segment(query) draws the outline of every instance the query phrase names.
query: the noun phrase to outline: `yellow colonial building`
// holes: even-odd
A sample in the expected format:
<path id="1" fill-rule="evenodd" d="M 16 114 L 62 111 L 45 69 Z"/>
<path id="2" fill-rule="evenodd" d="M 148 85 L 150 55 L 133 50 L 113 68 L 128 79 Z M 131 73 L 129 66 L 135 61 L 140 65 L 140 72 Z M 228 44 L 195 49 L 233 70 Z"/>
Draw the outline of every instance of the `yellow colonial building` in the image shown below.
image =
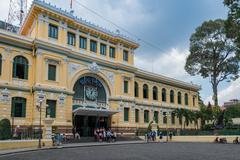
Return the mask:
<path id="1" fill-rule="evenodd" d="M 118 133 L 134 133 L 138 130 L 145 130 L 153 119 L 160 128 L 180 128 L 179 122 L 173 111 L 177 108 L 182 108 L 192 110 L 199 110 L 198 97 L 199 86 L 188 83 L 171 78 L 138 69 L 134 65 L 134 51 L 140 46 L 136 42 L 118 33 L 112 32 L 74 16 L 72 12 L 68 12 L 40 0 L 34 0 L 27 16 L 23 24 L 17 33 L 10 32 L 0 28 L 0 120 L 4 118 L 9 119 L 14 127 L 19 127 L 26 130 L 34 130 L 38 128 L 40 116 L 39 107 L 42 109 L 41 117 L 43 126 L 46 117 L 53 120 L 52 126 L 54 132 L 71 133 L 73 128 L 83 136 L 92 136 L 94 127 L 110 127 Z M 190 128 L 195 126 L 189 125 Z"/>

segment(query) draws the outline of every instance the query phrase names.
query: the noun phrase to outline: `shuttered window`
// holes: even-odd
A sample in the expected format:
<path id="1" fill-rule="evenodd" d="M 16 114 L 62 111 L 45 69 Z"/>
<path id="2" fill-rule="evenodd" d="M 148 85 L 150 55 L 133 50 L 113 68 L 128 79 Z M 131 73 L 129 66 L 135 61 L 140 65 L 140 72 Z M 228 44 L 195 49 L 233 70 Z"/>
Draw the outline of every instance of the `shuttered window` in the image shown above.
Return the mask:
<path id="1" fill-rule="evenodd" d="M 48 36 L 55 39 L 58 39 L 58 27 L 52 24 L 49 24 L 48 32 Z"/>
<path id="2" fill-rule="evenodd" d="M 114 47 L 110 47 L 109 50 L 109 55 L 111 58 L 115 58 L 116 57 L 115 54 L 115 48 Z"/>
<path id="3" fill-rule="evenodd" d="M 83 49 L 86 49 L 87 47 L 87 38 L 83 37 L 80 36 L 79 39 L 79 47 Z"/>
<path id="4" fill-rule="evenodd" d="M 127 121 L 125 122 L 129 121 L 129 108 L 124 108 L 124 121 Z"/>
<path id="5" fill-rule="evenodd" d="M 48 66 L 48 80 L 56 81 L 56 65 L 50 64 Z"/>
<path id="6" fill-rule="evenodd" d="M 25 117 L 26 115 L 26 99 L 21 97 L 13 97 L 12 100 L 12 109 L 11 113 L 12 117 Z"/>
<path id="7" fill-rule="evenodd" d="M 139 110 L 137 109 L 135 109 L 135 122 L 138 123 L 139 121 Z"/>
<path id="8" fill-rule="evenodd" d="M 158 113 L 159 115 L 158 111 L 154 111 L 154 119 L 155 123 L 158 123 Z"/>
<path id="9" fill-rule="evenodd" d="M 100 54 L 102 55 L 106 55 L 106 45 L 104 44 L 100 44 Z"/>
<path id="10" fill-rule="evenodd" d="M 76 45 L 76 38 L 74 33 L 68 32 L 67 34 L 68 40 L 68 44 L 74 46 Z"/>
<path id="11" fill-rule="evenodd" d="M 46 115 L 47 118 L 49 116 L 51 118 L 56 118 L 56 101 L 54 100 L 47 100 Z"/>
<path id="12" fill-rule="evenodd" d="M 149 122 L 149 112 L 150 111 L 146 110 L 144 112 L 144 122 L 147 123 Z"/>
<path id="13" fill-rule="evenodd" d="M 28 61 L 25 57 L 21 56 L 17 56 L 14 58 L 13 65 L 13 78 L 26 79 L 28 79 Z"/>
<path id="14" fill-rule="evenodd" d="M 128 93 L 128 86 L 129 88 L 128 84 L 129 86 L 128 81 L 124 80 L 124 93 L 128 94 L 126 93 Z"/>
<path id="15" fill-rule="evenodd" d="M 128 60 L 128 51 L 124 50 L 123 51 L 123 60 L 127 62 Z"/>
<path id="16" fill-rule="evenodd" d="M 93 40 L 90 40 L 90 51 L 95 52 L 96 54 L 97 50 L 97 42 Z"/>

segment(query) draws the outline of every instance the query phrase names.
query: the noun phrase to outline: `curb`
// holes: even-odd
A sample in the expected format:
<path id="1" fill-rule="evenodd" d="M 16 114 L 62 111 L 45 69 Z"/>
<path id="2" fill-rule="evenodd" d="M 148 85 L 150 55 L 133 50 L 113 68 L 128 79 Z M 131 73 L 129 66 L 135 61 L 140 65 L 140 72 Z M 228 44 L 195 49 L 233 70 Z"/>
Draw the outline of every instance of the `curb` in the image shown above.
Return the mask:
<path id="1" fill-rule="evenodd" d="M 106 143 L 100 144 L 102 143 L 97 143 L 82 145 L 81 144 L 77 145 L 61 146 L 57 146 L 42 148 L 31 148 L 24 150 L 18 150 L 14 151 L 10 152 L 12 151 L 7 152 L 7 151 L 4 153 L 0 153 L 0 157 L 9 155 L 22 153 L 33 152 L 48 150 L 61 149 L 70 148 L 74 148 L 89 147 L 106 146 L 119 145 L 123 145 L 140 144 L 146 144 L 148 143 L 144 141 L 134 142 L 133 142 L 129 141 L 131 142 L 119 143 Z"/>

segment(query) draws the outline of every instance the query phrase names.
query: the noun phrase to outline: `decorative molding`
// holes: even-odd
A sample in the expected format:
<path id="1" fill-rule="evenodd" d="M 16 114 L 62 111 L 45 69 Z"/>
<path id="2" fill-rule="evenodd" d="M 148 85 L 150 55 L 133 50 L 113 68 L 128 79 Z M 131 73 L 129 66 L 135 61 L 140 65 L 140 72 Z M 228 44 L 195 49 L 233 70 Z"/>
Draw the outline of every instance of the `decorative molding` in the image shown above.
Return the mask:
<path id="1" fill-rule="evenodd" d="M 42 56 L 43 53 L 41 52 L 43 51 L 37 50 L 35 53 L 38 58 Z"/>
<path id="2" fill-rule="evenodd" d="M 60 62 L 59 60 L 49 59 L 51 58 L 46 58 L 46 62 L 48 63 L 57 65 L 61 63 Z"/>
<path id="3" fill-rule="evenodd" d="M 1 91 L 1 95 L 0 100 L 5 104 L 9 104 L 10 102 L 10 91 L 6 88 Z"/>
<path id="4" fill-rule="evenodd" d="M 59 105 L 63 106 L 65 103 L 66 95 L 62 93 L 61 93 L 58 98 Z"/>
<path id="5" fill-rule="evenodd" d="M 66 64 L 67 63 L 69 62 L 69 58 L 68 57 L 64 57 L 63 60 Z"/>
<path id="6" fill-rule="evenodd" d="M 115 79 L 114 73 L 109 71 L 106 71 L 104 72 L 110 83 L 111 83 L 112 87 L 114 87 Z"/>
<path id="7" fill-rule="evenodd" d="M 78 70 L 82 67 L 81 66 L 80 64 L 73 63 L 69 63 L 68 66 L 68 75 L 71 76 Z"/>
<path id="8" fill-rule="evenodd" d="M 12 50 L 12 48 L 11 47 L 7 47 L 5 48 L 4 49 L 7 54 L 9 54 Z"/>
<path id="9" fill-rule="evenodd" d="M 101 70 L 99 66 L 96 62 L 92 62 L 89 66 L 88 64 L 88 68 L 91 72 L 96 73 L 100 72 Z"/>

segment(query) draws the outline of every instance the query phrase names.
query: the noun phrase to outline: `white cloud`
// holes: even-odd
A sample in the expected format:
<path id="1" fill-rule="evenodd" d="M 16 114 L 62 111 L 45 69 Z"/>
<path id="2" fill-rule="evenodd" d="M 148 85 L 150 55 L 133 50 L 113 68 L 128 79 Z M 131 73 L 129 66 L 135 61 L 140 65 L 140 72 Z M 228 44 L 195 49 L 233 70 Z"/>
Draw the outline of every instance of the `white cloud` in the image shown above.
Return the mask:
<path id="1" fill-rule="evenodd" d="M 147 58 L 139 56 L 136 53 L 135 60 L 135 65 L 140 68 L 145 70 L 160 74 L 171 77 L 175 78 L 180 79 L 190 80 L 190 77 L 184 69 L 184 67 L 187 55 L 189 54 L 189 51 L 186 49 L 182 50 L 177 48 L 173 48 L 168 51 L 169 52 L 156 54 L 158 56 L 154 57 L 150 56 L 152 58 Z"/>
<path id="2" fill-rule="evenodd" d="M 230 100 L 231 99 L 240 99 L 240 79 L 235 80 L 237 81 L 232 81 L 229 86 L 219 91 L 218 96 L 220 106 L 221 105 L 225 102 Z M 212 98 L 212 96 L 210 96 L 206 98 L 205 102 L 206 104 L 210 101 L 212 103 L 213 103 Z"/>

